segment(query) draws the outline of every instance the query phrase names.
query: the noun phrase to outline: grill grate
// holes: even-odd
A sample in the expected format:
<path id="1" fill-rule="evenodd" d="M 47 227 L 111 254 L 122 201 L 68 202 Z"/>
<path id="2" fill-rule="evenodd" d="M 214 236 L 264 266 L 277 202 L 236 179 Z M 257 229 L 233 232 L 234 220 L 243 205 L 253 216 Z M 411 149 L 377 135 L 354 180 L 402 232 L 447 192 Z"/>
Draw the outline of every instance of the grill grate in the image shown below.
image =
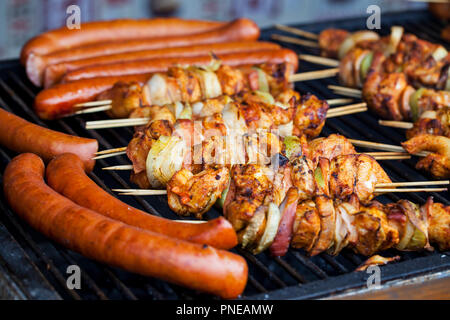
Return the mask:
<path id="1" fill-rule="evenodd" d="M 19 220 L 6 204 L 1 191 L 0 200 L 0 242 L 0 297 L 14 297 L 18 299 L 127 299 L 131 300 L 140 299 L 211 299 L 212 297 L 157 280 L 140 276 L 94 262 L 51 242 Z M 306 256 L 304 251 L 291 249 L 284 258 L 272 258 L 267 252 L 254 256 L 241 249 L 234 249 L 236 253 L 241 254 L 249 264 L 249 282 L 242 298 L 259 299 L 315 298 L 328 296 L 348 289 L 362 287 L 367 279 L 367 274 L 351 272 L 365 259 L 347 250 L 336 257 L 325 254 L 310 258 Z M 0 64 L 0 106 L 38 124 L 66 133 L 98 139 L 101 150 L 125 146 L 132 135 L 132 130 L 127 128 L 87 131 L 83 128 L 85 121 L 104 119 L 104 114 L 93 114 L 50 122 L 40 120 L 31 110 L 35 95 L 39 90 L 31 85 L 18 61 L 8 61 Z M 362 139 L 398 145 L 404 138 L 404 131 L 378 126 L 376 117 L 365 113 L 337 118 L 329 119 L 323 131 L 323 136 L 336 132 L 355 139 Z M 450 253 L 401 253 L 394 251 L 386 251 L 385 256 L 401 255 L 402 261 L 382 268 L 382 280 L 385 281 L 449 269 L 450 265 Z M 431 41 L 440 41 L 439 34 L 442 25 L 424 12 L 409 12 L 383 16 L 383 33 L 389 32 L 389 27 L 394 24 L 402 24 L 406 30 Z M 131 188 L 125 172 L 101 171 L 102 167 L 129 163 L 124 155 L 114 158 L 99 160 L 95 170 L 89 175 L 94 181 L 110 193 L 112 188 Z M 382 165 L 393 180 L 403 181 L 414 180 L 426 180 L 430 178 L 414 169 L 415 160 L 400 161 L 383 161 Z M 170 211 L 164 197 L 122 197 L 123 201 L 156 215 L 174 219 L 181 219 Z M 295 88 L 301 92 L 312 92 L 325 99 L 338 97 L 326 88 L 330 84 L 336 84 L 336 79 L 326 79 L 318 81 L 301 82 Z M 300 26 L 314 33 L 329 27 L 338 27 L 353 30 L 364 28 L 366 20 L 359 19 Z M 74 263 L 82 269 L 82 289 L 74 291 L 66 288 L 66 268 Z M 0 149 L 0 173 L 4 170 L 14 153 Z M 419 193 L 400 196 L 415 202 L 424 203 L 428 194 Z M 318 51 L 287 44 L 282 44 L 299 52 L 313 54 Z M 448 194 L 433 193 L 435 200 L 449 205 Z M 300 72 L 322 68 L 302 61 Z M 380 201 L 398 201 L 398 195 L 386 195 Z M 209 219 L 219 216 L 219 212 L 213 208 L 205 217 Z M 274 30 L 265 30 L 261 38 L 269 39 Z"/>

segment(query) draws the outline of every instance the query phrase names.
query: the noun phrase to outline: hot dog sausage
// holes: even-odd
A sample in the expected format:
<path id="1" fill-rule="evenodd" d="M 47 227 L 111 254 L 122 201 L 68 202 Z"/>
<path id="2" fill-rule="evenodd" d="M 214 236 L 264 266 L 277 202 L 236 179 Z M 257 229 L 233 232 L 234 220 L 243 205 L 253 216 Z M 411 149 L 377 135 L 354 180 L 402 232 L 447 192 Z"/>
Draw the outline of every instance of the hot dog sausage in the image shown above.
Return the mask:
<path id="1" fill-rule="evenodd" d="M 45 161 L 49 161 L 56 156 L 65 153 L 74 153 L 82 160 L 87 171 L 91 171 L 95 164 L 95 160 L 92 160 L 98 150 L 98 144 L 97 140 L 78 137 L 69 135 L 38 126 L 0 108 L 0 144 L 11 150 L 22 153 L 25 152 L 32 152 L 42 157 Z"/>
<path id="2" fill-rule="evenodd" d="M 30 54 L 41 55 L 45 55 L 62 50 L 95 43 L 107 41 L 114 41 L 130 39 L 141 39 L 159 37 L 165 37 L 177 35 L 188 35 L 208 31 L 223 26 L 224 22 L 218 22 L 194 20 L 188 20 L 176 18 L 158 18 L 154 19 L 144 19 L 140 20 L 124 19 L 109 21 L 104 21 L 83 23 L 80 30 L 70 30 L 65 27 L 44 33 L 30 40 L 23 48 L 21 54 L 21 60 L 24 64 Z"/>
<path id="3" fill-rule="evenodd" d="M 27 73 L 31 81 L 36 85 L 42 85 L 42 76 L 44 69 L 48 66 L 58 63 L 102 56 L 133 51 L 167 48 L 204 44 L 210 44 L 220 42 L 246 40 L 255 40 L 259 37 L 260 31 L 257 25 L 249 19 L 241 18 L 229 23 L 218 29 L 211 30 L 208 32 L 191 35 L 178 35 L 172 34 L 167 37 L 159 36 L 159 38 L 130 40 L 111 39 L 115 42 L 102 42 L 87 46 L 83 46 L 60 51 L 50 55 L 42 56 L 33 54 L 29 56 L 26 62 Z"/>
<path id="4" fill-rule="evenodd" d="M 181 58 L 169 58 L 151 59 L 138 61 L 124 62 L 98 66 L 93 66 L 84 68 L 68 73 L 63 79 L 64 82 L 76 81 L 81 79 L 138 74 L 154 73 L 166 71 L 169 67 L 177 64 L 184 65 L 207 65 L 211 63 L 211 57 L 207 55 L 202 56 Z M 218 57 L 224 64 L 232 66 L 260 64 L 265 63 L 272 63 L 277 64 L 285 62 L 292 64 L 296 71 L 298 64 L 298 57 L 294 52 L 288 49 L 279 49 L 275 50 L 267 50 L 252 52 L 248 52 L 225 54 L 219 54 Z"/>
<path id="5" fill-rule="evenodd" d="M 173 283 L 214 294 L 226 298 L 236 298 L 245 288 L 249 269 L 244 259 L 236 254 L 206 246 L 176 239 L 127 225 L 121 222 L 113 220 L 76 204 L 56 192 L 45 184 L 43 177 L 45 167 L 41 159 L 33 154 L 23 154 L 12 160 L 5 172 L 3 181 L 6 200 L 17 214 L 34 228 L 61 244 L 90 258 L 147 276 L 156 277 Z"/>
<path id="6" fill-rule="evenodd" d="M 34 109 L 40 118 L 49 120 L 58 118 L 73 113 L 73 106 L 76 104 L 94 100 L 100 93 L 112 88 L 114 84 L 120 81 L 127 82 L 136 81 L 143 84 L 148 80 L 151 75 L 137 75 L 133 76 L 114 77 L 104 78 L 99 78 L 87 79 L 65 84 L 60 84 L 56 85 L 51 88 L 42 91 L 35 97 Z"/>
<path id="7" fill-rule="evenodd" d="M 48 185 L 53 189 L 81 206 L 85 207 L 115 220 L 121 221 L 130 225 L 176 238 L 202 244 L 206 244 L 221 249 L 229 249 L 237 245 L 238 242 L 236 233 L 230 223 L 222 217 L 211 221 L 207 223 L 197 224 L 178 222 L 158 217 L 129 206 L 109 194 L 98 186 L 85 174 L 83 162 L 74 154 L 64 154 L 52 160 L 46 170 L 46 176 Z"/>
<path id="8" fill-rule="evenodd" d="M 168 48 L 129 52 L 84 59 L 60 63 L 48 66 L 45 70 L 44 83 L 44 87 L 49 87 L 60 81 L 63 76 L 68 72 L 91 66 L 97 66 L 121 62 L 126 62 L 160 58 L 172 58 L 189 57 L 207 55 L 212 52 L 217 55 L 241 52 L 248 52 L 280 48 L 278 44 L 267 42 L 240 41 L 238 42 L 230 42 L 206 44 L 182 47 Z"/>

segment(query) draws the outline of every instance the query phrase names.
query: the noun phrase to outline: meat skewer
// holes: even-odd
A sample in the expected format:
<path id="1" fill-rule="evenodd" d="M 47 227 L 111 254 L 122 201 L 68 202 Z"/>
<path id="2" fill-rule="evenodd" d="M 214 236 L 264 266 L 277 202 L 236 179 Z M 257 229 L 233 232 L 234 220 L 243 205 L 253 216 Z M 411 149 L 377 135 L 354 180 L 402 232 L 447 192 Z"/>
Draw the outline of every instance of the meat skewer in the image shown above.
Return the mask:
<path id="1" fill-rule="evenodd" d="M 209 67 L 191 67 L 187 68 L 175 67 L 169 68 L 168 72 L 151 75 L 144 75 L 113 77 L 75 81 L 71 83 L 62 84 L 41 92 L 37 97 L 35 103 L 35 109 L 39 116 L 45 119 L 51 119 L 72 114 L 87 104 L 89 106 L 104 106 L 111 105 L 112 109 L 108 112 L 111 117 L 125 118 L 130 111 L 123 107 L 117 107 L 133 99 L 133 105 L 140 104 L 156 104 L 161 105 L 173 102 L 193 102 L 222 95 L 234 95 L 246 90 L 270 92 L 277 99 L 278 94 L 291 87 L 290 81 L 302 81 L 310 79 L 303 74 L 293 75 L 295 67 L 291 63 L 266 64 L 234 68 L 222 64 L 212 59 Z M 319 75 L 315 72 L 314 78 L 333 75 L 337 74 L 337 69 L 322 70 Z M 95 98 L 100 102 L 89 101 Z"/>

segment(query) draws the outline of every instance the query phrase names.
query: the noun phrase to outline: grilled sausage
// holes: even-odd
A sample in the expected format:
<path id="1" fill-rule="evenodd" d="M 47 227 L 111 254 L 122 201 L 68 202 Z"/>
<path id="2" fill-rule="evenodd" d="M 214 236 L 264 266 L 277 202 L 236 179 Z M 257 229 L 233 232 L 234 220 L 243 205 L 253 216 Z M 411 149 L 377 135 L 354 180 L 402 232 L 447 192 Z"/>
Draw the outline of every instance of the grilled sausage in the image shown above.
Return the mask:
<path id="1" fill-rule="evenodd" d="M 91 171 L 95 164 L 95 160 L 92 160 L 98 150 L 98 144 L 97 140 L 78 137 L 69 135 L 38 126 L 0 108 L 0 144 L 11 150 L 21 153 L 28 152 L 34 153 L 42 157 L 45 161 L 49 161 L 56 156 L 65 153 L 74 153 L 81 159 L 87 171 Z"/>
<path id="2" fill-rule="evenodd" d="M 73 106 L 78 103 L 82 103 L 93 100 L 101 93 L 112 88 L 114 84 L 120 81 L 127 82 L 137 81 L 142 85 L 149 79 L 150 75 L 139 75 L 135 76 L 114 77 L 102 78 L 87 79 L 65 84 L 58 84 L 51 88 L 42 91 L 35 97 L 34 109 L 40 118 L 50 120 L 58 118 L 73 113 Z"/>
<path id="3" fill-rule="evenodd" d="M 237 42 L 230 42 L 206 44 L 181 47 L 157 49 L 151 50 L 136 51 L 91 58 L 69 61 L 48 66 L 45 70 L 44 74 L 44 86 L 49 87 L 60 81 L 63 76 L 68 72 L 91 66 L 98 66 L 122 62 L 127 62 L 152 59 L 163 57 L 166 58 L 175 58 L 190 57 L 206 55 L 213 53 L 217 55 L 241 52 L 248 52 L 272 49 L 278 49 L 281 47 L 274 43 L 266 42 L 241 41 Z"/>
<path id="4" fill-rule="evenodd" d="M 116 76 L 153 73 L 166 71 L 170 67 L 176 65 L 209 65 L 211 62 L 211 58 L 208 54 L 203 56 L 179 58 L 161 58 L 127 62 L 123 62 L 105 65 L 87 67 L 69 73 L 62 79 L 65 83 L 82 79 L 102 77 Z M 298 66 L 298 57 L 292 50 L 286 49 L 278 49 L 276 50 L 267 50 L 252 52 L 243 52 L 227 54 L 221 54 L 217 55 L 223 64 L 231 66 L 260 64 L 265 63 L 271 63 L 278 64 L 286 62 L 294 66 L 295 71 Z"/>
<path id="5" fill-rule="evenodd" d="M 6 200 L 17 214 L 34 228 L 55 241 L 90 258 L 147 276 L 156 277 L 180 285 L 218 295 L 224 298 L 235 298 L 244 291 L 248 275 L 248 266 L 243 258 L 235 254 L 207 246 L 172 238 L 124 224 L 82 207 L 62 196 L 45 184 L 43 177 L 45 168 L 41 159 L 33 154 L 23 154 L 12 160 L 5 172 L 3 181 Z"/>
<path id="6" fill-rule="evenodd" d="M 162 34 L 156 38 L 131 40 L 111 39 L 112 42 L 102 42 L 61 51 L 45 56 L 30 54 L 26 62 L 27 73 L 31 81 L 36 85 L 42 85 L 42 76 L 46 67 L 58 63 L 83 59 L 97 57 L 133 51 L 168 48 L 205 44 L 210 44 L 220 42 L 247 40 L 255 40 L 259 37 L 260 31 L 257 25 L 249 19 L 242 18 L 231 22 L 220 28 L 192 35 Z"/>
<path id="7" fill-rule="evenodd" d="M 142 39 L 173 36 L 177 35 L 182 36 L 191 35 L 197 33 L 209 31 L 223 26 L 224 22 L 218 22 L 194 20 L 187 20 L 176 18 L 158 18 L 154 19 L 144 19 L 140 20 L 124 19 L 109 21 L 104 21 L 83 23 L 80 30 L 70 30 L 65 27 L 44 33 L 32 39 L 26 43 L 21 52 L 21 61 L 24 65 L 28 58 L 31 54 L 38 55 L 44 55 L 63 50 L 96 43 L 110 41 L 115 41 L 131 39 Z"/>
<path id="8" fill-rule="evenodd" d="M 46 176 L 48 185 L 56 191 L 79 205 L 95 211 L 112 219 L 120 221 L 130 225 L 176 238 L 202 244 L 206 244 L 221 249 L 229 249 L 237 245 L 237 235 L 229 222 L 222 217 L 218 218 L 207 223 L 195 224 L 178 222 L 158 217 L 129 206 L 109 194 L 94 183 L 85 173 L 83 162 L 75 154 L 64 154 L 52 160 L 46 170 Z"/>

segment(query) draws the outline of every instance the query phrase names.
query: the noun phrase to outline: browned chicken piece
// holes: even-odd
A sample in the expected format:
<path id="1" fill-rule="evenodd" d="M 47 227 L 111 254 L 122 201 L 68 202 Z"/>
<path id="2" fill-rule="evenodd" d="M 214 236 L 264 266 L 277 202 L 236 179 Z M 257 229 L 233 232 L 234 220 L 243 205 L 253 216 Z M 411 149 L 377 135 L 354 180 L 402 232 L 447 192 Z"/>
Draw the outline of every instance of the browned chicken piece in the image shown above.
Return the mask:
<path id="1" fill-rule="evenodd" d="M 150 189 L 151 187 L 151 185 L 148 179 L 147 172 L 145 171 L 140 172 L 135 174 L 133 170 L 130 175 L 130 182 L 137 185 L 140 189 Z"/>
<path id="2" fill-rule="evenodd" d="M 149 123 L 154 121 L 161 120 L 166 120 L 173 125 L 176 120 L 174 113 L 170 108 L 170 105 L 161 106 L 154 105 L 150 106 L 146 106 L 135 110 L 129 115 L 129 118 L 150 118 Z"/>
<path id="3" fill-rule="evenodd" d="M 247 165 L 235 165 L 231 170 L 231 179 L 230 190 L 232 190 L 231 198 L 227 200 L 227 204 L 224 208 L 224 215 L 231 223 L 236 230 L 240 230 L 247 226 L 255 213 L 256 209 L 262 205 L 264 200 L 273 190 L 273 186 L 274 172 L 267 166 L 256 164 L 251 164 Z"/>
<path id="4" fill-rule="evenodd" d="M 292 89 L 286 89 L 274 97 L 276 101 L 281 103 L 284 104 L 296 105 L 300 99 L 300 94 L 296 91 Z"/>
<path id="5" fill-rule="evenodd" d="M 193 71 L 185 68 L 177 67 L 173 67 L 168 70 L 166 79 L 168 80 L 167 83 L 174 87 L 171 91 L 175 91 L 180 97 L 180 100 L 171 100 L 174 101 L 178 101 L 193 102 L 201 100 L 203 95 L 198 77 Z"/>
<path id="6" fill-rule="evenodd" d="M 402 113 L 401 100 L 403 92 L 408 85 L 406 77 L 403 73 L 397 73 L 381 74 L 377 72 L 370 72 L 364 84 L 363 91 L 363 99 L 367 102 L 369 109 L 370 109 L 384 119 L 401 120 L 403 119 Z"/>
<path id="7" fill-rule="evenodd" d="M 113 118 L 127 118 L 133 110 L 140 108 L 145 105 L 149 105 L 149 98 L 143 93 L 142 88 L 137 82 L 126 83 L 122 82 L 118 82 L 109 90 L 104 92 L 97 97 L 97 100 L 112 100 L 111 109 L 107 111 L 108 115 Z"/>
<path id="8" fill-rule="evenodd" d="M 269 89 L 270 93 L 275 97 L 288 90 L 293 88 L 293 84 L 288 81 L 289 77 L 295 72 L 294 68 L 292 64 L 284 63 L 279 64 L 263 64 L 258 66 L 266 75 Z"/>
<path id="9" fill-rule="evenodd" d="M 171 123 L 166 120 L 159 120 L 152 122 L 143 128 L 142 128 L 135 133 L 133 138 L 130 142 L 127 147 L 127 154 L 128 158 L 132 161 L 133 165 L 133 170 L 136 174 L 146 170 L 146 161 L 148 153 L 154 141 L 158 139 L 161 135 L 164 136 L 168 136 L 172 135 L 173 127 Z"/>
<path id="10" fill-rule="evenodd" d="M 295 113 L 294 118 L 294 130 L 293 134 L 298 136 L 305 135 L 309 138 L 313 138 L 319 135 L 325 123 L 327 113 L 329 106 L 327 102 L 319 99 L 314 95 L 310 94 L 306 94 L 301 97 L 300 102 Z"/>
<path id="11" fill-rule="evenodd" d="M 360 212 L 355 214 L 353 222 L 359 238 L 353 246 L 354 251 L 365 256 L 369 256 L 374 254 L 379 251 L 385 250 L 394 246 L 399 242 L 399 235 L 397 229 L 391 226 L 384 211 L 382 210 L 382 206 L 378 204 L 373 204 L 366 207 L 362 207 Z"/>
<path id="12" fill-rule="evenodd" d="M 427 214 L 428 222 L 428 235 L 431 243 L 437 244 L 437 245 L 441 251 L 445 251 L 450 249 L 450 206 L 445 206 L 441 203 L 433 203 L 431 196 L 425 205 L 421 209 Z"/>
<path id="13" fill-rule="evenodd" d="M 344 200 L 353 194 L 355 194 L 362 203 L 366 203 L 374 197 L 374 192 L 376 184 L 381 183 L 390 183 L 391 181 L 385 172 L 374 158 L 365 154 L 355 154 L 351 155 L 346 155 L 338 156 L 331 160 L 330 169 L 330 179 L 329 184 L 331 196 L 336 199 L 340 199 Z"/>
<path id="14" fill-rule="evenodd" d="M 296 212 L 293 228 L 293 234 L 291 242 L 291 246 L 294 248 L 303 248 L 309 252 L 314 245 L 318 237 L 321 230 L 321 222 L 319 214 L 315 203 L 311 200 L 307 200 L 299 203 L 297 207 Z"/>
<path id="15" fill-rule="evenodd" d="M 426 111 L 431 110 L 437 111 L 443 108 L 450 106 L 450 91 L 438 91 L 430 89 L 422 89 L 422 92 L 418 101 L 418 114 L 421 115 Z"/>
<path id="16" fill-rule="evenodd" d="M 243 73 L 239 70 L 226 65 L 221 65 L 216 72 L 218 78 L 222 88 L 222 93 L 225 95 L 233 95 L 237 93 L 237 92 L 241 92 L 244 88 L 245 82 Z"/>
<path id="17" fill-rule="evenodd" d="M 321 50 L 321 55 L 327 57 L 333 58 L 337 58 L 339 49 L 342 43 L 350 34 L 348 31 L 340 29 L 330 29 L 323 30 L 319 35 L 319 46 Z"/>
<path id="18" fill-rule="evenodd" d="M 417 163 L 416 168 L 428 171 L 435 177 L 441 179 L 445 179 L 450 177 L 450 138 L 442 136 L 436 136 L 428 134 L 422 134 L 402 143 L 402 145 L 406 151 L 412 154 L 418 153 L 422 151 L 427 151 L 431 153 L 423 158 Z"/>
<path id="19" fill-rule="evenodd" d="M 297 187 L 300 201 L 312 199 L 315 194 L 316 188 L 316 184 L 314 174 L 314 169 L 312 161 L 305 156 L 299 156 L 291 161 L 292 170 L 291 174 L 292 184 L 293 186 Z"/>
<path id="20" fill-rule="evenodd" d="M 406 136 L 408 140 L 413 138 L 415 136 L 423 134 L 428 134 L 440 136 L 445 136 L 450 138 L 450 107 L 447 106 L 437 111 L 428 111 L 421 115 L 421 117 L 418 121 L 414 122 L 414 127 L 406 131 Z"/>
<path id="21" fill-rule="evenodd" d="M 205 99 L 201 101 L 197 102 L 192 105 L 193 113 L 193 117 L 196 119 L 200 119 L 204 117 L 208 117 L 218 113 L 221 113 L 225 107 L 231 100 L 230 96 L 225 95 L 215 98 Z"/>
<path id="22" fill-rule="evenodd" d="M 224 167 L 216 169 L 209 168 L 195 175 L 187 169 L 181 169 L 172 177 L 167 185 L 168 206 L 179 215 L 187 215 L 194 214 L 198 218 L 202 218 L 203 213 L 207 212 L 221 195 L 224 190 L 227 186 L 229 181 L 229 170 Z"/>
<path id="23" fill-rule="evenodd" d="M 340 155 L 356 154 L 353 144 L 345 137 L 341 135 L 337 134 L 332 134 L 327 137 L 321 137 L 310 141 L 309 146 L 310 153 L 314 168 L 316 167 L 320 157 L 326 158 L 330 160 Z"/>
<path id="24" fill-rule="evenodd" d="M 244 117 L 247 126 L 250 132 L 254 132 L 259 129 L 263 129 L 268 130 L 274 125 L 274 121 L 270 115 L 265 112 L 262 108 L 260 103 L 249 102 L 245 102 L 240 104 L 240 108 L 241 112 Z"/>
<path id="25" fill-rule="evenodd" d="M 318 195 L 314 200 L 316 204 L 316 207 L 320 217 L 321 229 L 318 238 L 313 247 L 309 252 L 310 256 L 314 256 L 329 249 L 333 245 L 334 241 L 335 229 L 336 217 L 336 213 L 332 199 L 324 195 Z"/>

